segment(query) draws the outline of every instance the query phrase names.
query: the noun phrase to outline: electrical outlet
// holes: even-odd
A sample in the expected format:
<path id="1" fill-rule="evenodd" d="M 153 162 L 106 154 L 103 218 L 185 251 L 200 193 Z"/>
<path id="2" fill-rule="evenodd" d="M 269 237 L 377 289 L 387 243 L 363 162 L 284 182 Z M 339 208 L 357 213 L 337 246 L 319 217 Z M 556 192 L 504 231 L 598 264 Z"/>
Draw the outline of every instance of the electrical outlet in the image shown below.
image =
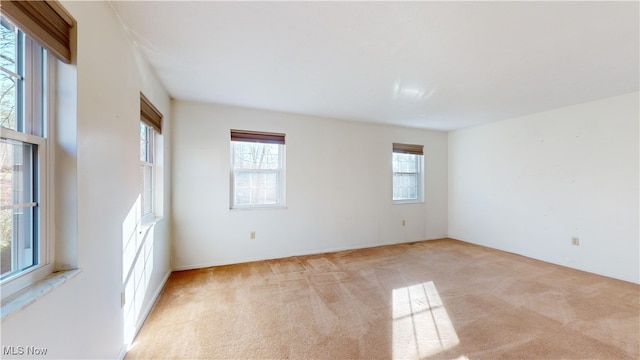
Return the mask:
<path id="1" fill-rule="evenodd" d="M 402 220 L 402 226 L 405 226 L 406 225 L 406 221 L 404 220 Z"/>
<path id="2" fill-rule="evenodd" d="M 254 231 L 250 233 L 250 239 L 255 239 L 256 237 L 256 232 Z"/>
<path id="3" fill-rule="evenodd" d="M 575 246 L 579 246 L 580 245 L 579 241 L 579 237 L 575 236 L 571 238 L 571 244 Z"/>

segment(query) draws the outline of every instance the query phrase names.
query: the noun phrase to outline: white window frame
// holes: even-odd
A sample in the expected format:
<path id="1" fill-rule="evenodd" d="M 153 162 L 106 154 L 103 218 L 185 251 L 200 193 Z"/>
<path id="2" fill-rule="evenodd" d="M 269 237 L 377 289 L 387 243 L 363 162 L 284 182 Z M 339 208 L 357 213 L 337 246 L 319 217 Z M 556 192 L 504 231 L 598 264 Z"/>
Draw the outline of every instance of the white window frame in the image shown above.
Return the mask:
<path id="1" fill-rule="evenodd" d="M 23 51 L 24 61 L 22 74 L 17 74 L 24 80 L 23 87 L 22 115 L 15 115 L 23 118 L 23 129 L 20 131 L 0 126 L 0 139 L 34 145 L 34 161 L 32 179 L 36 194 L 32 230 L 32 251 L 36 251 L 35 263 L 30 267 L 10 274 L 0 280 L 1 295 L 2 301 L 10 297 L 37 282 L 53 272 L 52 250 L 54 246 L 53 232 L 50 226 L 53 209 L 51 198 L 54 188 L 52 172 L 54 167 L 53 160 L 53 133 L 48 130 L 54 128 L 55 110 L 55 69 L 57 61 L 53 55 L 19 29 L 19 39 L 24 45 Z M 42 114 L 42 119 L 35 119 L 37 114 Z"/>
<path id="2" fill-rule="evenodd" d="M 147 132 L 147 140 L 146 159 L 140 158 L 140 165 L 142 169 L 142 177 L 141 182 L 142 186 L 140 190 L 140 214 L 143 223 L 151 221 L 155 216 L 155 199 L 156 183 L 155 150 L 156 130 L 144 122 L 140 121 L 140 126 L 144 126 Z M 149 194 L 150 209 L 146 213 L 145 210 L 144 201 L 147 190 Z M 147 174 L 146 169 L 149 169 L 149 173 L 151 174 L 149 189 L 145 189 L 146 181 L 145 174 Z"/>
<path id="3" fill-rule="evenodd" d="M 230 208 L 237 210 L 260 209 L 272 209 L 285 208 L 286 204 L 285 183 L 286 183 L 285 160 L 285 154 L 286 144 L 276 144 L 278 147 L 278 169 L 235 169 L 235 143 L 243 143 L 242 141 L 231 141 L 230 161 L 231 163 L 230 170 Z M 247 204 L 236 204 L 236 177 L 238 172 L 269 173 L 274 173 L 278 174 L 278 202 L 265 204 L 261 203 Z M 249 143 L 267 145 L 271 145 L 258 142 L 250 142 L 248 141 L 244 143 Z"/>
<path id="4" fill-rule="evenodd" d="M 420 203 L 424 202 L 424 155 L 412 154 L 401 154 L 404 155 L 413 156 L 416 162 L 416 172 L 407 172 L 395 171 L 392 164 L 392 198 L 393 204 L 403 204 Z M 416 175 L 416 198 L 394 198 L 395 178 L 396 174 L 401 175 Z M 394 153 L 392 153 L 393 158 Z"/>

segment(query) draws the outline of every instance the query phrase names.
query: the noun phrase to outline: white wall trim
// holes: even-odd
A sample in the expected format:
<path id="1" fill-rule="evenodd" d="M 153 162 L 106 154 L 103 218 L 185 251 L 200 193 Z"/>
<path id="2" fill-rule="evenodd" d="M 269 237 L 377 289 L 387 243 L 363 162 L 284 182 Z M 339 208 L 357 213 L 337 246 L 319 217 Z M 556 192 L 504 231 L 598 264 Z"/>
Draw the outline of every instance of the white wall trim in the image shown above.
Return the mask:
<path id="1" fill-rule="evenodd" d="M 170 269 L 165 275 L 163 279 L 154 293 L 152 297 L 152 301 L 150 301 L 144 310 L 141 317 L 139 317 L 137 324 L 136 322 L 135 334 L 133 338 L 134 341 L 147 318 L 154 306 L 166 283 L 168 279 L 172 272 Z"/>
<path id="2" fill-rule="evenodd" d="M 462 239 L 462 238 L 451 235 L 449 238 L 458 241 L 466 243 L 473 245 L 482 247 L 507 253 L 550 264 L 563 267 L 569 269 L 585 272 L 594 275 L 601 276 L 617 280 L 628 282 L 634 284 L 638 284 L 634 279 L 617 276 L 605 272 L 601 272 L 597 273 L 589 270 L 590 269 L 584 269 L 577 266 L 570 266 L 566 264 L 562 264 L 555 262 L 550 261 L 546 259 L 538 257 L 533 257 L 529 255 L 523 253 L 497 247 L 494 247 L 483 244 Z"/>
<path id="3" fill-rule="evenodd" d="M 32 285 L 4 299 L 0 307 L 0 316 L 3 321 L 12 315 L 26 308 L 40 299 L 47 294 L 53 291 L 75 277 L 82 272 L 81 269 L 69 269 L 71 270 L 58 271 L 51 274 L 43 279 L 38 281 Z"/>
<path id="4" fill-rule="evenodd" d="M 191 265 L 186 265 L 174 267 L 174 271 L 182 271 L 199 269 L 217 266 L 221 266 L 246 263 L 260 261 L 280 259 L 301 256 L 313 255 L 345 251 L 372 248 L 400 244 L 406 244 L 425 241 L 437 240 L 447 238 L 446 234 L 441 236 L 424 239 L 395 242 L 373 243 L 363 244 L 363 245 L 339 247 L 315 250 L 305 252 L 290 254 L 280 256 L 271 258 L 267 258 L 253 257 L 236 260 L 207 263 Z"/>
<path id="5" fill-rule="evenodd" d="M 640 159 L 640 143 L 638 138 L 640 111 L 639 92 L 617 96 L 459 130 L 448 133 L 448 232 L 455 238 L 571 268 L 635 283 L 640 283 L 639 199 Z M 580 237 L 580 246 L 572 246 L 572 237 Z"/>
<path id="6" fill-rule="evenodd" d="M 123 345 L 121 348 L 117 357 L 118 360 L 124 360 L 125 356 L 126 356 L 128 348 L 126 345 Z"/>
<path id="7" fill-rule="evenodd" d="M 154 293 L 152 299 L 143 311 L 142 315 L 139 319 L 135 326 L 135 333 L 132 341 L 135 341 L 136 338 L 143 325 L 150 313 L 153 308 L 167 281 L 173 271 L 174 270 L 170 269 L 165 275 L 163 279 L 158 287 Z M 118 360 L 123 360 L 127 353 L 130 345 L 124 344 L 118 356 Z"/>

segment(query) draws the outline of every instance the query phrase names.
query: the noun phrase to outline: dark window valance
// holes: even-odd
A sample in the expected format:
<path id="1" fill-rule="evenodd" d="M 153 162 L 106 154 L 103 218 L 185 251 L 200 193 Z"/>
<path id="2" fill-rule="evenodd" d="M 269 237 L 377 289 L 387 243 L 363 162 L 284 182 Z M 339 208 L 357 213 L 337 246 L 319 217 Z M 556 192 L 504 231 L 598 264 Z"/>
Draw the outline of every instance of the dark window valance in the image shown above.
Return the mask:
<path id="1" fill-rule="evenodd" d="M 73 29 L 76 23 L 72 16 L 56 1 L 25 1 L 3 0 L 0 3 L 2 15 L 7 17 L 28 35 L 50 51 L 58 58 L 65 63 L 71 63 L 72 55 L 72 37 L 74 33 Z"/>
<path id="2" fill-rule="evenodd" d="M 159 133 L 161 133 L 162 127 L 162 120 L 163 116 L 157 108 L 148 100 L 144 94 L 140 93 L 140 113 L 141 121 L 154 129 Z"/>
<path id="3" fill-rule="evenodd" d="M 231 141 L 257 142 L 260 143 L 285 144 L 285 134 L 277 133 L 262 132 L 241 130 L 235 130 L 231 129 Z"/>
<path id="4" fill-rule="evenodd" d="M 397 153 L 401 153 L 419 155 L 423 155 L 423 145 L 413 145 L 409 144 L 393 143 L 393 152 Z"/>

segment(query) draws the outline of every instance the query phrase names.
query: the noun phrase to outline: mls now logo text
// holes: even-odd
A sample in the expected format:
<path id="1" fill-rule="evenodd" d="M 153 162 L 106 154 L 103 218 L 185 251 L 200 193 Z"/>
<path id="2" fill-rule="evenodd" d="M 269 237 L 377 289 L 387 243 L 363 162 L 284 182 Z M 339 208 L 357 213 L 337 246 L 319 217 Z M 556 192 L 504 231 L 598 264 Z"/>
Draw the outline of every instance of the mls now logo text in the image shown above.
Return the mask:
<path id="1" fill-rule="evenodd" d="M 46 348 L 42 348 L 31 346 L 2 346 L 2 355 L 8 356 L 6 355 L 19 356 L 23 355 L 28 356 L 46 356 L 48 349 Z"/>

